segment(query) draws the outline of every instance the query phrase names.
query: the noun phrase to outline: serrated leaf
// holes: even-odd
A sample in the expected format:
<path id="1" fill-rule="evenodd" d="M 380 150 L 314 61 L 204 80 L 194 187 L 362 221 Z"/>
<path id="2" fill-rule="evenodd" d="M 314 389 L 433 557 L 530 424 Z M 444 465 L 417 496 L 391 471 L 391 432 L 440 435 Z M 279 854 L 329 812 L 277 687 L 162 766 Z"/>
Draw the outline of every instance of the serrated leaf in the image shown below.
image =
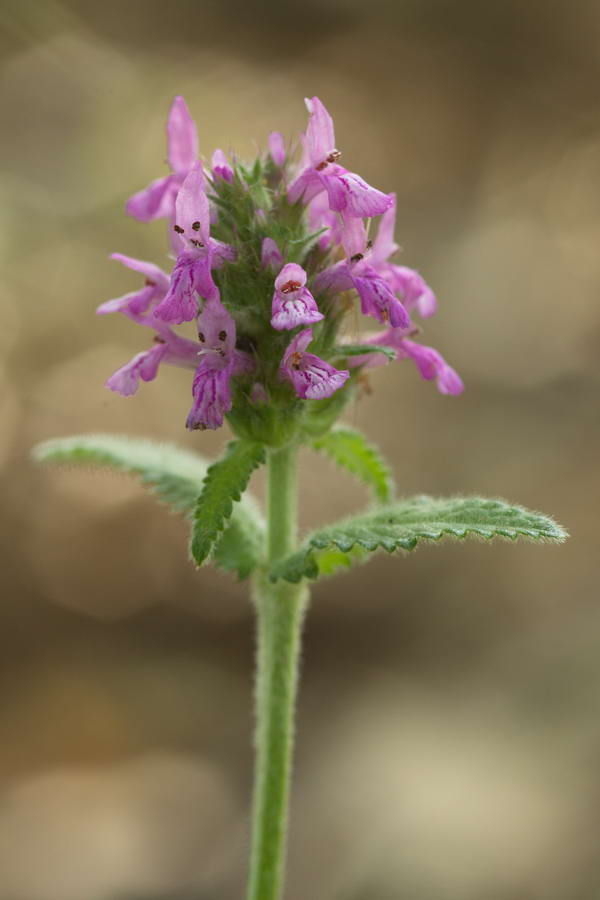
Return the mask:
<path id="1" fill-rule="evenodd" d="M 170 444 L 159 444 L 147 440 L 100 434 L 77 436 L 51 440 L 37 446 L 32 453 L 37 461 L 104 467 L 134 475 L 160 499 L 174 510 L 191 519 L 210 464 L 205 458 Z M 264 542 L 264 524 L 257 505 L 247 494 L 238 506 L 228 526 L 218 541 L 214 556 L 215 564 L 228 571 L 236 572 L 239 578 L 246 578 L 262 558 Z"/>
<path id="2" fill-rule="evenodd" d="M 389 347 L 377 345 L 343 344 L 334 347 L 330 354 L 338 358 L 347 357 L 352 357 L 361 356 L 367 354 L 376 353 L 384 355 L 390 360 L 396 360 L 396 351 Z"/>
<path id="3" fill-rule="evenodd" d="M 191 544 L 191 555 L 198 566 L 206 560 L 226 522 L 232 514 L 234 501 L 239 501 L 246 488 L 252 472 L 265 461 L 265 452 L 263 446 L 254 442 L 238 440 L 230 443 L 221 459 L 209 466 L 200 495 L 195 508 Z"/>
<path id="4" fill-rule="evenodd" d="M 393 491 L 393 482 L 390 470 L 375 446 L 368 442 L 364 435 L 360 432 L 347 426 L 340 426 L 315 440 L 312 445 L 316 450 L 324 453 L 332 459 L 335 463 L 351 472 L 373 491 L 375 498 L 382 503 L 386 503 L 390 501 Z"/>
<path id="5" fill-rule="evenodd" d="M 148 440 L 101 434 L 92 434 L 49 440 L 35 447 L 32 454 L 37 461 L 102 466 L 138 476 L 143 484 L 149 487 L 163 501 L 179 512 L 190 514 L 193 509 L 208 469 L 208 460 L 169 444 L 159 444 Z"/>
<path id="6" fill-rule="evenodd" d="M 500 500 L 491 500 L 479 497 L 438 499 L 421 496 L 406 500 L 380 510 L 343 521 L 319 530 L 310 535 L 298 551 L 277 564 L 271 572 L 272 580 L 283 579 L 297 583 L 302 577 L 315 578 L 324 573 L 320 568 L 319 555 L 322 551 L 338 550 L 342 557 L 327 558 L 327 575 L 333 571 L 332 564 L 350 565 L 356 549 L 371 552 L 382 549 L 390 553 L 399 550 L 411 551 L 423 540 L 437 541 L 446 536 L 461 539 L 471 536 L 487 539 L 502 537 L 513 541 L 521 537 L 538 541 L 562 542 L 569 535 L 549 517 Z"/>
<path id="7" fill-rule="evenodd" d="M 241 505 L 235 511 L 222 534 L 216 543 L 213 553 L 212 560 L 220 569 L 237 574 L 239 579 L 243 580 L 251 574 L 262 559 L 264 548 L 264 528 L 257 524 L 255 516 L 249 514 L 245 508 Z"/>

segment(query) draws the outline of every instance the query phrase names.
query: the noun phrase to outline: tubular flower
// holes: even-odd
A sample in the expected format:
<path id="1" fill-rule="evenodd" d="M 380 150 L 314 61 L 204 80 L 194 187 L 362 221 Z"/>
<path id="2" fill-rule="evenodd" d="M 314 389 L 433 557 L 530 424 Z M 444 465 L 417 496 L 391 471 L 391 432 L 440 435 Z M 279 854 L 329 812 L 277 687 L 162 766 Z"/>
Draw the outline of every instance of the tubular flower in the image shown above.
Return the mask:
<path id="1" fill-rule="evenodd" d="M 208 300 L 218 297 L 218 291 L 211 274 L 211 268 L 221 266 L 225 260 L 233 260 L 235 256 L 233 248 L 210 238 L 210 216 L 208 199 L 205 192 L 205 178 L 200 164 L 196 163 L 185 180 L 177 196 L 174 231 L 179 236 L 180 250 L 171 278 L 169 290 L 155 312 L 157 317 L 177 324 L 194 319 L 198 313 L 198 302 L 196 294 Z"/>
<path id="2" fill-rule="evenodd" d="M 285 352 L 281 366 L 281 376 L 290 380 L 299 398 L 323 399 L 330 396 L 344 385 L 350 374 L 348 371 L 340 371 L 315 355 L 305 352 L 307 346 L 312 342 L 312 329 L 306 329 L 298 334 L 291 342 Z"/>
<path id="3" fill-rule="evenodd" d="M 318 97 L 304 100 L 310 115 L 304 143 L 305 153 L 302 170 L 288 189 L 288 198 L 292 204 L 301 198 L 307 203 L 324 190 L 327 192 L 330 210 L 354 217 L 370 217 L 384 213 L 391 205 L 390 197 L 372 187 L 356 174 L 348 171 L 336 163 L 342 154 L 335 147 L 333 120 Z"/>
<path id="4" fill-rule="evenodd" d="M 131 197 L 126 206 L 127 213 L 137 219 L 145 222 L 164 217 L 171 218 L 174 212 L 176 195 L 184 180 L 198 158 L 198 139 L 197 130 L 183 97 L 177 95 L 172 102 L 167 121 L 167 155 L 171 174 L 154 181 L 144 189 Z"/>
<path id="5" fill-rule="evenodd" d="M 424 379 L 435 380 L 441 393 L 456 394 L 462 390 L 462 380 L 437 351 L 411 340 L 417 330 L 410 317 L 432 315 L 436 309 L 436 297 L 419 273 L 392 261 L 398 247 L 394 238 L 396 198 L 376 189 L 339 164 L 332 119 L 318 97 L 307 101 L 310 121 L 301 141 L 303 158 L 298 166 L 279 131 L 270 133 L 266 150 L 249 164 L 215 149 L 207 169 L 198 158 L 197 131 L 183 98 L 176 97 L 169 112 L 167 127 L 170 173 L 130 199 L 127 211 L 145 221 L 165 215 L 170 221 L 171 251 L 175 258 L 169 275 L 156 264 L 113 253 L 112 258 L 143 276 L 143 284 L 131 292 L 100 304 L 98 314 L 117 312 L 152 331 L 155 340 L 107 379 L 107 387 L 128 397 L 134 394 L 142 381 L 154 381 L 163 363 L 189 370 L 193 402 L 185 424 L 191 430 L 218 429 L 226 420 L 238 436 L 275 447 L 327 432 L 355 391 L 363 371 L 387 363 L 392 348 L 397 359 L 412 359 Z M 386 330 L 349 347 L 339 335 L 356 293 L 361 313 L 382 323 Z M 381 216 L 375 240 L 369 242 L 364 219 Z M 177 326 L 191 330 L 179 335 Z"/>
<path id="6" fill-rule="evenodd" d="M 304 324 L 313 324 L 325 318 L 319 310 L 312 294 L 306 287 L 307 274 L 298 264 L 289 263 L 283 267 L 275 281 L 275 291 L 273 295 L 271 325 L 278 330 L 289 330 Z"/>
<path id="7" fill-rule="evenodd" d="M 464 385 L 459 375 L 434 348 L 416 343 L 408 337 L 415 332 L 401 329 L 389 329 L 388 331 L 371 335 L 363 341 L 367 352 L 363 355 L 355 356 L 348 360 L 348 365 L 352 368 L 361 367 L 367 369 L 379 367 L 387 364 L 390 359 L 378 352 L 368 352 L 368 345 L 382 347 L 388 347 L 396 352 L 396 360 L 412 359 L 417 367 L 422 378 L 426 380 L 436 380 L 438 390 L 443 394 L 457 395 L 463 393 Z"/>

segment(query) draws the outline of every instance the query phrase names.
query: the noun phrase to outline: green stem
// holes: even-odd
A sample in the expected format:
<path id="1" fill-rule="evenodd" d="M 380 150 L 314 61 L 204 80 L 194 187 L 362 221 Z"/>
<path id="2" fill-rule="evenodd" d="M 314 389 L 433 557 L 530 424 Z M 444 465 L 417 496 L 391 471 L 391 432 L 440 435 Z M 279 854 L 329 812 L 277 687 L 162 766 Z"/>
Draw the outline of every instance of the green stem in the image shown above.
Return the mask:
<path id="1" fill-rule="evenodd" d="M 308 594 L 305 585 L 294 585 L 283 582 L 271 584 L 263 574 L 254 584 L 254 596 L 258 619 L 258 644 L 256 690 L 256 752 L 251 856 L 247 900 L 279 900 L 283 888 L 289 796 L 301 631 Z M 268 513 L 268 560 L 270 565 L 295 549 L 297 526 L 297 493 L 296 450 L 293 446 L 269 452 L 267 505 Z"/>

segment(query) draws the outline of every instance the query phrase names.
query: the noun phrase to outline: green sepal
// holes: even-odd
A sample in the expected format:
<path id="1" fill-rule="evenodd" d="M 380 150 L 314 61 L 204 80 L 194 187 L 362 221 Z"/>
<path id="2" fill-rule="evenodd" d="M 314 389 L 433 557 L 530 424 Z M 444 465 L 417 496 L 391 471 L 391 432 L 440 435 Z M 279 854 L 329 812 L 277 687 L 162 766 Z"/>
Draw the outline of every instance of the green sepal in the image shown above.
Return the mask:
<path id="1" fill-rule="evenodd" d="M 240 500 L 246 488 L 252 472 L 265 461 L 265 451 L 262 445 L 254 442 L 238 440 L 230 442 L 222 458 L 209 466 L 193 515 L 192 537 L 190 547 L 191 556 L 198 566 L 203 564 L 213 549 L 219 535 L 224 528 L 233 511 L 233 503 Z"/>
<path id="2" fill-rule="evenodd" d="M 202 484 L 210 465 L 209 461 L 197 454 L 183 450 L 171 444 L 159 444 L 146 440 L 99 434 L 55 439 L 43 443 L 34 448 L 33 455 L 37 461 L 68 464 L 98 466 L 134 475 L 162 501 L 175 511 L 191 519 L 194 512 Z M 255 502 L 247 493 L 236 507 L 235 512 L 216 545 L 213 558 L 216 565 L 224 570 L 236 573 L 240 579 L 246 578 L 262 560 L 264 551 L 264 522 Z"/>
<path id="3" fill-rule="evenodd" d="M 361 432 L 347 426 L 340 426 L 312 441 L 312 447 L 316 450 L 324 453 L 338 465 L 346 469 L 357 476 L 359 480 L 372 490 L 375 499 L 381 503 L 389 503 L 393 494 L 393 479 L 389 468 L 375 446 L 369 442 Z"/>
<path id="4" fill-rule="evenodd" d="M 299 550 L 276 564 L 269 575 L 273 581 L 281 578 L 296 583 L 303 577 L 314 579 L 322 574 L 331 574 L 338 567 L 351 565 L 356 550 L 372 552 L 382 549 L 390 553 L 400 550 L 411 551 L 423 540 L 437 541 L 444 537 L 462 539 L 472 536 L 489 540 L 497 536 L 514 541 L 523 538 L 541 542 L 562 542 L 569 535 L 549 517 L 502 501 L 475 497 L 438 499 L 421 495 L 364 515 L 348 519 L 316 531 L 307 538 Z M 319 552 L 333 550 L 341 554 L 327 559 L 327 572 L 320 569 Z"/>

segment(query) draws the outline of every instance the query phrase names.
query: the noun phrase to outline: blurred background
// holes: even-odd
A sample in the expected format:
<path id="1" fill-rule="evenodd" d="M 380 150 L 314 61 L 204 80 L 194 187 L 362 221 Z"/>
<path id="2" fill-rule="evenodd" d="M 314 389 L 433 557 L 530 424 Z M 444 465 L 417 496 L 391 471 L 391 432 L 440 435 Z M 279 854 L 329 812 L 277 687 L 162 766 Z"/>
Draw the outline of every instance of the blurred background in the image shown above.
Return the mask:
<path id="1" fill-rule="evenodd" d="M 144 226 L 123 215 L 125 198 L 165 171 L 164 120 L 173 94 L 183 93 L 198 123 L 204 155 L 218 146 L 249 156 L 273 128 L 294 136 L 306 125 L 303 97 L 318 94 L 333 113 L 345 164 L 382 189 L 397 192 L 402 263 L 421 269 L 440 297 L 440 315 L 427 323 L 426 338 L 462 373 L 467 389 L 462 398 L 442 397 L 406 363 L 374 373 L 371 393 L 346 415 L 379 442 L 393 466 L 401 492 L 496 494 L 554 514 L 573 534 L 565 547 L 466 544 L 431 547 L 399 560 L 380 555 L 367 567 L 317 586 L 306 632 L 287 900 L 596 900 L 600 894 L 600 611 L 597 588 L 600 403 L 600 113 L 598 106 L 600 7 L 594 0 L 452 0 L 289 0 L 285 2 L 114 0 L 4 0 L 1 9 L 0 342 L 3 601 L 0 606 L 0 899 L 14 900 L 233 900 L 243 895 L 251 772 L 253 622 L 245 585 L 187 564 L 186 527 L 124 478 L 86 471 L 36 470 L 27 458 L 32 443 L 84 431 L 129 432 L 216 454 L 228 435 L 184 432 L 190 389 L 186 373 L 168 369 L 130 401 L 106 391 L 103 379 L 141 348 L 139 330 L 121 317 L 94 318 L 97 303 L 137 287 L 138 279 L 107 259 L 112 250 L 164 263 L 164 222 Z M 362 490 L 324 460 L 303 459 L 303 526 L 331 520 L 367 502 Z"/>

